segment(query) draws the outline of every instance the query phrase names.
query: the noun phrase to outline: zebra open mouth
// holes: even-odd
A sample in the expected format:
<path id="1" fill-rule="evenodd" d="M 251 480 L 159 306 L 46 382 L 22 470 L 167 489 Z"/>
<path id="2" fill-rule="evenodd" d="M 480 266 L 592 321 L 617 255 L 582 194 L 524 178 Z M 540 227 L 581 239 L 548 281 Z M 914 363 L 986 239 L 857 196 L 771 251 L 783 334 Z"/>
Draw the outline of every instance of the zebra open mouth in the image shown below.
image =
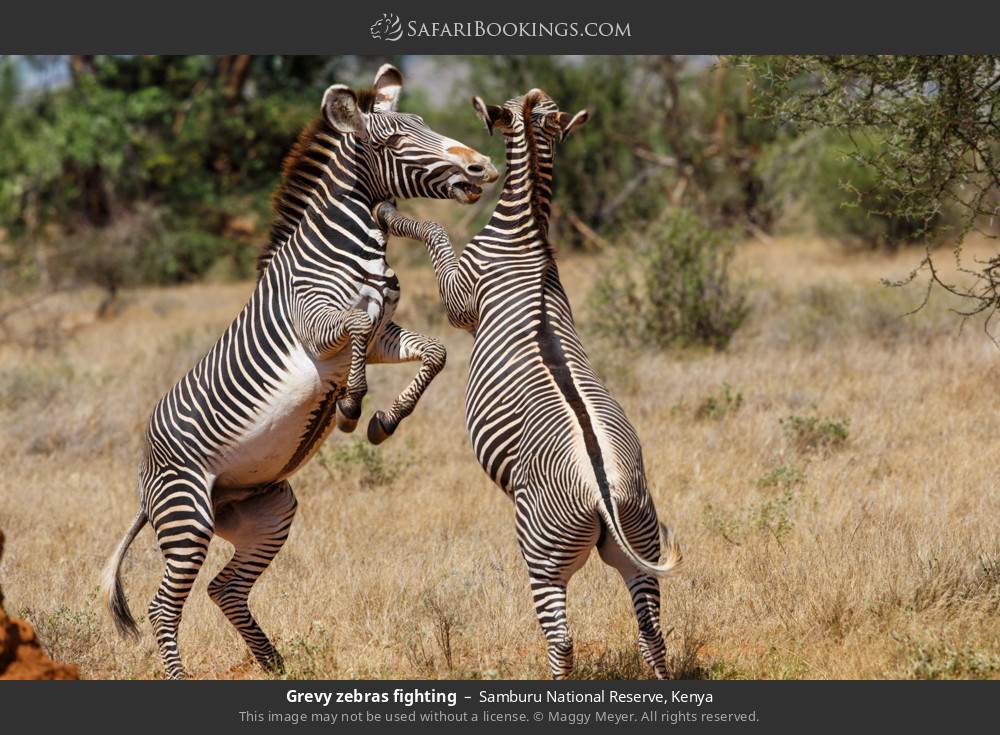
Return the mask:
<path id="1" fill-rule="evenodd" d="M 460 181 L 452 184 L 450 194 L 452 198 L 460 202 L 467 203 L 474 203 L 480 198 L 483 192 L 482 188 L 469 182 Z"/>

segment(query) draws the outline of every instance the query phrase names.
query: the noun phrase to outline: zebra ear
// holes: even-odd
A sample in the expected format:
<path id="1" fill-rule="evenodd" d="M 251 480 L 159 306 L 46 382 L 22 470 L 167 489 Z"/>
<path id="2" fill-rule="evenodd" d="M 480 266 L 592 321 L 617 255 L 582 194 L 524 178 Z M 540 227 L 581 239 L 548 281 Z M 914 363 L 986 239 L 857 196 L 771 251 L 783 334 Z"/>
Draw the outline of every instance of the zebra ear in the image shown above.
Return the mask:
<path id="1" fill-rule="evenodd" d="M 390 64 L 385 64 L 380 67 L 375 76 L 374 89 L 376 93 L 376 99 L 373 109 L 377 112 L 392 112 L 396 110 L 403 83 L 403 77 L 397 68 Z"/>
<path id="2" fill-rule="evenodd" d="M 345 85 L 336 84 L 329 87 L 325 92 L 322 103 L 322 113 L 331 126 L 340 133 L 355 135 L 362 139 L 366 138 L 365 115 L 360 110 L 355 92 Z"/>
<path id="3" fill-rule="evenodd" d="M 583 125 L 589 118 L 589 112 L 586 110 L 582 110 L 571 117 L 568 113 L 558 112 L 558 121 L 561 132 L 560 141 L 565 140 L 572 130 Z"/>
<path id="4" fill-rule="evenodd" d="M 512 122 L 512 116 L 509 110 L 500 106 L 492 105 L 486 105 L 480 97 L 476 96 L 472 98 L 472 103 L 477 115 L 484 124 L 490 136 L 492 136 L 495 124 L 508 125 Z"/>

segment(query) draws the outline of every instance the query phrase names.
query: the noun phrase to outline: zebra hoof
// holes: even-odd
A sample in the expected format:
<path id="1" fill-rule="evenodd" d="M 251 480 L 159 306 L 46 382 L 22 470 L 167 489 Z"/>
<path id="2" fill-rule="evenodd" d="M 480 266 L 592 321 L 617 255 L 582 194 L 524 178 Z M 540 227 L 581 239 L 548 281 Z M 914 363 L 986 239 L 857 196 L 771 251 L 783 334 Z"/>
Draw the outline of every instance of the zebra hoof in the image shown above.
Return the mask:
<path id="1" fill-rule="evenodd" d="M 376 411 L 372 416 L 369 422 L 367 432 L 367 437 L 371 444 L 376 445 L 380 444 L 392 435 L 393 431 L 386 428 L 383 422 L 384 413 L 380 411 Z"/>
<path id="2" fill-rule="evenodd" d="M 285 665 L 282 656 L 275 650 L 270 656 L 266 656 L 258 659 L 258 662 L 264 670 L 272 674 L 279 675 L 286 673 Z"/>
<path id="3" fill-rule="evenodd" d="M 354 431 L 357 425 L 361 413 L 360 402 L 353 402 L 337 401 L 336 406 L 336 423 L 338 428 L 345 433 L 350 433 Z"/>

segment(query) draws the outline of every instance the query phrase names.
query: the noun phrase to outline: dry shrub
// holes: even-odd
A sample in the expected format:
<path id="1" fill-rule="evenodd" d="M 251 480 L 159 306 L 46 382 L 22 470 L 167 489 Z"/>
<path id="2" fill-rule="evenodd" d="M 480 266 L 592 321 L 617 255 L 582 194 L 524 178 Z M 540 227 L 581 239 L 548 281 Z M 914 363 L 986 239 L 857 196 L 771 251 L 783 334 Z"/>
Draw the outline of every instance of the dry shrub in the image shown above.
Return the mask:
<path id="1" fill-rule="evenodd" d="M 706 346 L 721 350 L 727 346 L 748 315 L 745 292 L 731 281 L 730 268 L 735 252 L 732 237 L 713 229 L 689 210 L 675 210 L 649 226 L 598 280 L 590 296 L 591 313 L 588 324 L 597 333 L 622 345 L 662 348 L 673 346 Z"/>

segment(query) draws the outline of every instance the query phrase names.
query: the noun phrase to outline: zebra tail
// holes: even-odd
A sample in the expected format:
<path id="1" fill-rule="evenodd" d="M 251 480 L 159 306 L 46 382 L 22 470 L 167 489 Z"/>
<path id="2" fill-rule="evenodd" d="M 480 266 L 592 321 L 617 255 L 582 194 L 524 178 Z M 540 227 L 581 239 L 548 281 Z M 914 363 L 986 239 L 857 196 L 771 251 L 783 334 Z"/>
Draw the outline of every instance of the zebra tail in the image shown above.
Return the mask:
<path id="1" fill-rule="evenodd" d="M 663 562 L 655 563 L 642 559 L 630 544 L 620 524 L 617 508 L 613 499 L 610 494 L 603 498 L 604 502 L 598 504 L 599 511 L 614 540 L 620 549 L 631 562 L 643 572 L 659 577 L 667 576 L 682 563 L 683 557 L 680 546 L 675 536 L 665 524 L 659 523 L 660 531 L 662 535 L 664 550 L 661 554 Z"/>
<path id="2" fill-rule="evenodd" d="M 102 571 L 101 588 L 107 608 L 119 634 L 124 637 L 139 638 L 139 630 L 129 608 L 122 587 L 119 571 L 123 559 L 131 543 L 147 521 L 147 516 L 144 510 L 140 509 L 130 527 Z"/>

